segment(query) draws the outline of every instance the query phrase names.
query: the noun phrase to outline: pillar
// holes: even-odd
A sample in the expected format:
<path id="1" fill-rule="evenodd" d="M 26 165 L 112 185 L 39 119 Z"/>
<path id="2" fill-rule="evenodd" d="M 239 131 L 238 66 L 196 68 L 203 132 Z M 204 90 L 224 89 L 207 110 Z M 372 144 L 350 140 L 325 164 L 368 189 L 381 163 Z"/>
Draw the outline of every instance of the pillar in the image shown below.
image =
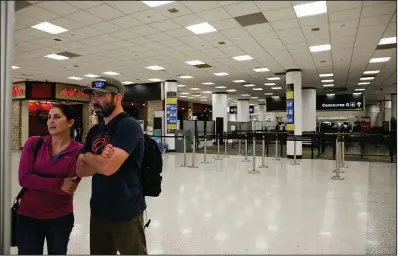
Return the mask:
<path id="1" fill-rule="evenodd" d="M 396 120 L 397 118 L 397 94 L 395 93 L 393 94 L 391 94 L 391 116 L 395 118 Z"/>
<path id="2" fill-rule="evenodd" d="M 212 120 L 215 121 L 217 117 L 222 117 L 223 119 L 223 131 L 227 133 L 227 122 L 228 122 L 227 118 L 228 118 L 227 114 L 228 109 L 227 108 L 227 94 L 224 92 L 216 92 L 212 94 Z"/>
<path id="3" fill-rule="evenodd" d="M 286 97 L 287 125 L 286 127 L 287 131 L 293 131 L 293 135 L 302 135 L 302 79 L 302 75 L 301 70 L 297 69 L 293 69 L 291 70 L 287 70 L 286 75 Z M 294 141 L 287 141 L 287 158 L 294 158 Z M 302 158 L 302 141 L 296 141 L 296 158 Z"/>
<path id="4" fill-rule="evenodd" d="M 1 60 L 0 67 L 0 135 L 0 254 L 5 255 L 10 255 L 10 227 L 11 221 L 10 216 L 11 196 L 11 187 L 12 181 L 11 170 L 11 161 L 12 157 L 11 152 L 11 142 L 12 138 L 11 134 L 12 122 L 12 94 L 11 90 L 12 86 L 12 75 L 11 66 L 13 65 L 12 56 L 13 51 L 14 25 L 14 21 L 15 1 L 1 1 L 0 16 L 0 21 L 1 49 L 0 56 Z"/>
<path id="5" fill-rule="evenodd" d="M 388 121 L 390 122 L 392 114 L 392 108 L 391 95 L 386 95 L 384 98 L 384 121 Z"/>
<path id="6" fill-rule="evenodd" d="M 259 120 L 262 124 L 262 129 L 264 129 L 266 124 L 266 103 L 260 103 L 258 106 L 258 122 Z"/>
<path id="7" fill-rule="evenodd" d="M 380 118 L 379 114 L 380 110 L 380 106 L 376 104 L 371 104 L 373 105 L 368 105 L 366 109 L 366 117 L 367 115 L 370 119 L 370 123 L 371 127 L 374 127 L 379 126 L 378 118 L 379 120 Z"/>
<path id="8" fill-rule="evenodd" d="M 248 122 L 250 121 L 249 112 L 249 100 L 247 99 L 238 99 L 237 104 L 237 121 L 240 122 Z"/>
<path id="9" fill-rule="evenodd" d="M 307 87 L 302 89 L 302 112 L 306 114 L 303 115 L 302 127 L 302 131 L 305 132 L 315 132 L 316 130 L 316 89 Z"/>
<path id="10" fill-rule="evenodd" d="M 145 130 L 147 126 L 148 128 L 148 126 L 153 128 L 153 123 L 155 116 L 155 112 L 158 111 L 162 111 L 163 109 L 163 101 L 161 100 L 151 100 L 153 101 L 148 101 L 147 100 L 146 105 L 142 114 L 143 115 L 139 117 L 144 121 L 144 124 Z"/>
<path id="11" fill-rule="evenodd" d="M 164 84 L 165 88 L 165 110 L 164 121 L 165 125 L 164 134 L 167 136 L 174 136 L 177 128 L 178 113 L 177 98 L 177 80 L 166 80 Z M 168 148 L 171 152 L 175 150 L 175 138 L 165 138 L 165 142 L 168 144 Z"/>

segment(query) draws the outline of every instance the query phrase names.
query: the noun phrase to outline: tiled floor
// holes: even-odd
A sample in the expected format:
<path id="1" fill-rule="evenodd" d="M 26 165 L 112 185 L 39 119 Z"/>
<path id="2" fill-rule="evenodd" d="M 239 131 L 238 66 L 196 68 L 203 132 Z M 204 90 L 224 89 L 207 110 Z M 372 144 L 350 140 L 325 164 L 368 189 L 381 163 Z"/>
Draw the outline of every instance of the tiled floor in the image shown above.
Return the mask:
<path id="1" fill-rule="evenodd" d="M 243 157 L 234 156 L 218 161 L 214 160 L 214 155 L 208 155 L 209 164 L 201 164 L 202 155 L 197 156 L 199 168 L 182 168 L 183 154 L 169 153 L 164 156 L 164 173 L 163 192 L 159 198 L 148 198 L 148 215 L 153 221 L 147 232 L 148 248 L 149 254 L 322 254 L 396 254 L 396 165 L 384 163 L 348 162 L 348 167 L 343 175 L 345 181 L 334 181 L 330 179 L 335 162 L 327 160 L 302 160 L 301 165 L 295 166 L 290 164 L 291 160 L 283 159 L 279 161 L 269 159 L 269 169 L 260 169 L 260 174 L 248 174 L 253 164 L 242 162 Z M 76 221 L 69 246 L 69 254 L 89 254 L 89 213 L 90 179 L 84 179 L 75 196 L 75 211 Z M 17 167 L 20 153 L 15 153 L 13 157 L 14 187 L 14 194 L 18 191 L 17 182 Z M 258 157 L 257 166 L 262 161 Z"/>

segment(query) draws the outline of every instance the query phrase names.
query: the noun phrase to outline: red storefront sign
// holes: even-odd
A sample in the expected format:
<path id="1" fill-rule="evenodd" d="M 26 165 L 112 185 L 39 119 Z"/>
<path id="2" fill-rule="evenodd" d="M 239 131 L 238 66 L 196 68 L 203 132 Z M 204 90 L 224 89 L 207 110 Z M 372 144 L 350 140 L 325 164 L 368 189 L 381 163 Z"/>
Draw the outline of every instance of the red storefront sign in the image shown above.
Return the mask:
<path id="1" fill-rule="evenodd" d="M 19 84 L 14 84 L 12 88 L 12 99 L 22 99 L 26 98 L 26 88 L 25 83 L 17 83 Z"/>
<path id="2" fill-rule="evenodd" d="M 62 95 L 69 98 L 76 98 L 87 97 L 87 95 L 83 93 L 83 92 L 76 89 L 70 89 L 66 88 L 61 91 L 61 95 Z"/>

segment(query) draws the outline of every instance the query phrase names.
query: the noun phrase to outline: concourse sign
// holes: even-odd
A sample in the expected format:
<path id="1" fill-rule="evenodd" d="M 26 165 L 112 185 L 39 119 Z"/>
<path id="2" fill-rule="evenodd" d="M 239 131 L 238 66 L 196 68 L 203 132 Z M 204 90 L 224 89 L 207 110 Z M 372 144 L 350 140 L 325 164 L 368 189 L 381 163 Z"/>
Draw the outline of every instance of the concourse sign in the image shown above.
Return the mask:
<path id="1" fill-rule="evenodd" d="M 350 110 L 359 111 L 363 110 L 363 106 L 364 104 L 363 99 L 363 95 L 354 95 L 348 94 L 346 95 L 324 96 L 318 96 L 317 99 L 317 110 Z"/>
<path id="2" fill-rule="evenodd" d="M 292 83 L 286 85 L 286 107 L 287 121 L 286 130 L 289 131 L 294 131 L 294 84 Z"/>
<path id="3" fill-rule="evenodd" d="M 166 121 L 167 125 L 166 130 L 167 128 L 167 133 L 174 133 L 177 127 L 177 92 L 167 92 L 166 105 Z"/>

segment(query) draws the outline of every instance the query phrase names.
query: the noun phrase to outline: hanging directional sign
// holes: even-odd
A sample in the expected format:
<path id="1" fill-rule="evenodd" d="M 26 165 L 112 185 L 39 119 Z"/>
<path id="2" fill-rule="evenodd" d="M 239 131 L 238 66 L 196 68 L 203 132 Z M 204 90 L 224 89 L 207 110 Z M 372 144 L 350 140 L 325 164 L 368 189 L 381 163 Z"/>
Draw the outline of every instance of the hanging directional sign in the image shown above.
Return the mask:
<path id="1" fill-rule="evenodd" d="M 324 96 L 318 96 L 317 99 L 317 110 L 363 110 L 364 101 L 363 100 L 363 94 L 357 95 L 348 94 L 346 95 Z"/>

